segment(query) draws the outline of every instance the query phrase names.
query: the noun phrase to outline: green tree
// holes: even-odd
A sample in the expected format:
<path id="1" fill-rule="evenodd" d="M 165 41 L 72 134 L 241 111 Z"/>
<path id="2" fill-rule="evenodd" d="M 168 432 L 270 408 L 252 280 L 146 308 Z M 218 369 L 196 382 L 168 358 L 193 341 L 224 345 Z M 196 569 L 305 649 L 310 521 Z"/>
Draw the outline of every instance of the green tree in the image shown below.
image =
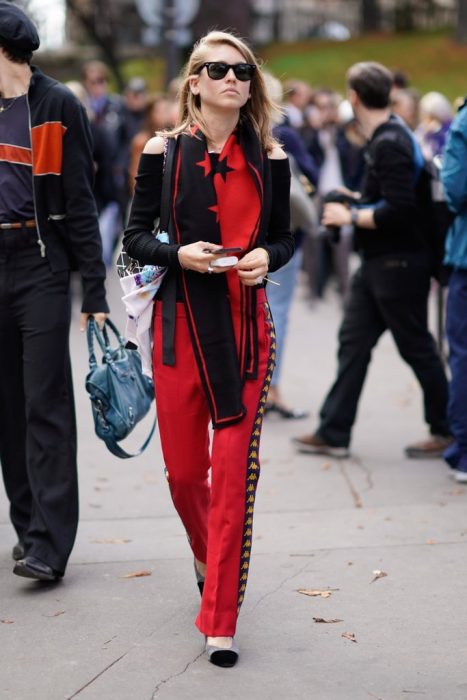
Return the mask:
<path id="1" fill-rule="evenodd" d="M 360 11 L 361 21 L 361 28 L 363 32 L 373 32 L 381 30 L 382 16 L 378 0 L 361 0 L 361 7 Z"/>
<path id="2" fill-rule="evenodd" d="M 460 43 L 467 44 L 467 0 L 458 0 L 457 7 L 457 19 L 456 40 Z"/>
<path id="3" fill-rule="evenodd" d="M 123 91 L 124 81 L 120 66 L 120 60 L 116 42 L 118 22 L 121 18 L 118 12 L 118 3 L 113 3 L 106 0 L 94 0 L 84 3 L 77 0 L 65 0 L 67 8 L 80 23 L 93 43 L 97 45 L 114 76 L 119 91 Z"/>

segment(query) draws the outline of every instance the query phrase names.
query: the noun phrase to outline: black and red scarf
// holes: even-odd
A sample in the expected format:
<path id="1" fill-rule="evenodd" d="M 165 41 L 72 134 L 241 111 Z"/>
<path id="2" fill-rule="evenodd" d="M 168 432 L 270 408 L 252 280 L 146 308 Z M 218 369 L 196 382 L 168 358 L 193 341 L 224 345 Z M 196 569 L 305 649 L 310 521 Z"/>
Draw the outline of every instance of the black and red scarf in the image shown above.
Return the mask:
<path id="1" fill-rule="evenodd" d="M 214 168 L 207 147 L 207 140 L 199 128 L 180 136 L 175 157 L 172 190 L 172 242 L 187 244 L 201 240 L 225 246 L 241 246 L 245 254 L 265 240 L 270 204 L 270 178 L 269 161 L 254 130 L 249 122 L 239 124 L 227 141 Z M 183 270 L 181 277 L 183 296 L 195 355 L 208 402 L 214 428 L 220 428 L 238 421 L 246 414 L 241 397 L 244 381 L 257 376 L 256 288 L 241 285 L 235 273 L 212 275 Z M 240 309 L 241 328 L 236 341 L 231 312 L 233 298 Z"/>

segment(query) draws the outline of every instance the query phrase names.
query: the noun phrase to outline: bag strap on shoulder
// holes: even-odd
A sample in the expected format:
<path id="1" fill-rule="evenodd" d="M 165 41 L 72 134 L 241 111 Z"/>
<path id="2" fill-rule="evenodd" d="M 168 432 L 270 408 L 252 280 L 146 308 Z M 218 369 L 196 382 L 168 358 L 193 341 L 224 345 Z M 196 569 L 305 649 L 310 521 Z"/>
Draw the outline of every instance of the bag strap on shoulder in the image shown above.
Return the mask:
<path id="1" fill-rule="evenodd" d="M 167 149 L 164 164 L 164 169 L 161 194 L 160 222 L 159 226 L 160 230 L 168 233 L 170 238 L 169 227 L 170 221 L 171 197 L 174 159 L 177 143 L 176 138 L 167 138 Z"/>

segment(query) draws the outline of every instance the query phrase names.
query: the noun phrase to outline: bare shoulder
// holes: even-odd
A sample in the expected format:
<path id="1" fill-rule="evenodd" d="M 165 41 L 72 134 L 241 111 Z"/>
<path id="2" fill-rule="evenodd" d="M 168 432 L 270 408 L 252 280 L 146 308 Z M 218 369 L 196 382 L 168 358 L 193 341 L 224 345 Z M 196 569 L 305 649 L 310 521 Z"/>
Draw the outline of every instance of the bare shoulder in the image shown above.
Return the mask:
<path id="1" fill-rule="evenodd" d="M 275 146 L 272 150 L 268 155 L 269 159 L 274 160 L 285 160 L 287 157 L 287 155 L 283 149 L 279 146 Z"/>
<path id="2" fill-rule="evenodd" d="M 165 141 L 163 137 L 159 136 L 156 136 L 147 141 L 143 152 L 149 154 L 163 154 L 165 146 Z"/>

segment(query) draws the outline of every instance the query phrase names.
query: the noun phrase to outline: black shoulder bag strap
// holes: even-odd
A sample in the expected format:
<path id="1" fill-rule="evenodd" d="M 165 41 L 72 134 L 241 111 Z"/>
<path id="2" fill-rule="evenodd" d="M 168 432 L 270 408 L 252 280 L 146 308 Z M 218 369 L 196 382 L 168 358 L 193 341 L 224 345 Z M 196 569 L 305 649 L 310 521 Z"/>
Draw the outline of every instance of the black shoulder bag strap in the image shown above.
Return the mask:
<path id="1" fill-rule="evenodd" d="M 175 270 L 168 273 L 164 282 L 164 290 L 162 302 L 162 336 L 163 364 L 171 366 L 175 365 L 174 339 L 175 333 L 175 321 L 177 278 Z M 171 227 L 171 214 L 173 175 L 175 158 L 178 143 L 178 139 L 174 138 L 168 138 L 167 151 L 161 197 L 161 205 L 160 228 L 168 233 L 170 244 L 174 243 Z"/>
<path id="2" fill-rule="evenodd" d="M 170 240 L 170 234 L 169 230 L 170 222 L 171 193 L 172 189 L 173 165 L 176 146 L 176 139 L 172 138 L 168 138 L 166 148 L 161 195 L 161 204 L 159 226 L 159 230 L 167 232 Z M 106 440 L 106 447 L 116 456 L 122 458 L 128 458 L 141 455 L 147 447 L 153 435 L 157 423 L 155 418 L 149 434 L 141 447 L 133 454 L 128 453 L 114 440 L 110 439 Z M 174 333 L 175 323 L 175 313 L 173 313 L 173 320 L 172 324 Z M 174 283 L 174 303 L 175 301 L 175 290 L 176 288 Z M 175 275 L 170 277 L 175 281 Z M 163 336 L 164 338 L 168 335 L 164 332 Z M 165 288 L 164 299 L 167 292 Z M 175 302 L 173 306 L 175 312 Z M 174 337 L 172 332 L 172 339 Z"/>

